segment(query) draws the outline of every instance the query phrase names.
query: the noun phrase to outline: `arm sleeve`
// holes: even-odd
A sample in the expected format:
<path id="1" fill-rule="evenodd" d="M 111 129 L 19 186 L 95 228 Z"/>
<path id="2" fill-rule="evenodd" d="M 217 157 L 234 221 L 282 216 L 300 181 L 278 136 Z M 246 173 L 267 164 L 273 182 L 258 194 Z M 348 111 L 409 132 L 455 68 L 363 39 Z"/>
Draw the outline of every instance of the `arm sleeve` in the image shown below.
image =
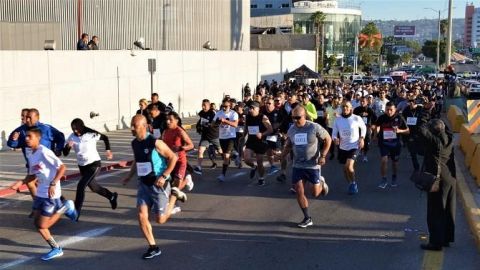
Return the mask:
<path id="1" fill-rule="evenodd" d="M 13 148 L 21 148 L 25 146 L 25 139 L 21 131 L 21 127 L 19 127 L 17 128 L 11 132 L 8 138 L 7 145 L 8 147 Z M 16 132 L 20 132 L 20 136 L 19 136 L 18 140 L 12 140 L 13 133 L 15 133 Z"/>
<path id="2" fill-rule="evenodd" d="M 97 131 L 89 128 L 86 128 L 86 132 L 92 133 L 96 134 L 95 135 L 96 140 L 101 140 L 103 141 L 105 145 L 105 149 L 106 151 L 111 150 L 110 144 L 108 136 Z"/>
<path id="3" fill-rule="evenodd" d="M 66 142 L 65 145 L 63 149 L 63 151 L 62 151 L 64 156 L 68 156 L 70 152 L 71 148 Z M 72 139 L 73 134 L 69 135 L 69 136 L 66 141 L 68 142 L 69 141 Z"/>
<path id="4" fill-rule="evenodd" d="M 51 126 L 50 127 L 51 131 L 53 138 L 52 138 L 55 145 L 55 149 L 60 152 L 62 151 L 65 145 L 65 139 L 64 134 L 55 128 Z"/>

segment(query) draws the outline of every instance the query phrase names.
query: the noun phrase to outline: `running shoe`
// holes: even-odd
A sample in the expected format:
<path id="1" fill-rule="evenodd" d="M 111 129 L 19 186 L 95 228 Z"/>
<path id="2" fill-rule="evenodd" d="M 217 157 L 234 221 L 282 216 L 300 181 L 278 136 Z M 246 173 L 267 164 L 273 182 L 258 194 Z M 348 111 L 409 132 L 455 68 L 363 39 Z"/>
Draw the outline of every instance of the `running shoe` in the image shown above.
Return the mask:
<path id="1" fill-rule="evenodd" d="M 176 199 L 182 202 L 186 202 L 187 200 L 187 195 L 183 192 L 177 187 L 173 187 L 172 189 L 171 187 L 171 191 L 174 196 L 178 198 Z"/>
<path id="2" fill-rule="evenodd" d="M 249 176 L 250 176 L 250 179 L 253 179 L 255 176 L 257 168 L 257 166 L 255 166 L 255 167 L 251 169 Z"/>
<path id="3" fill-rule="evenodd" d="M 225 182 L 225 175 L 222 174 L 218 176 L 217 179 L 219 182 Z"/>
<path id="4" fill-rule="evenodd" d="M 322 175 L 320 180 L 322 183 L 322 190 L 321 194 L 325 196 L 327 195 L 329 191 L 329 187 L 326 182 L 324 177 Z"/>
<path id="5" fill-rule="evenodd" d="M 275 179 L 279 182 L 285 182 L 286 180 L 286 175 L 282 173 L 282 174 Z"/>
<path id="6" fill-rule="evenodd" d="M 349 195 L 353 195 L 358 193 L 358 185 L 355 183 L 351 183 L 348 188 L 348 193 Z"/>
<path id="7" fill-rule="evenodd" d="M 194 184 L 193 179 L 192 181 L 192 176 L 189 174 L 187 174 L 185 178 L 186 182 L 186 183 L 185 187 L 187 191 L 189 191 L 193 190 Z"/>
<path id="8" fill-rule="evenodd" d="M 258 186 L 264 186 L 265 184 L 265 180 L 263 179 L 259 179 L 258 182 Z"/>
<path id="9" fill-rule="evenodd" d="M 306 228 L 313 225 L 313 221 L 312 221 L 311 217 L 307 218 L 304 218 L 297 226 L 301 228 Z"/>
<path id="10" fill-rule="evenodd" d="M 397 177 L 396 179 L 396 177 L 392 177 L 391 186 L 392 187 L 398 187 Z"/>
<path id="11" fill-rule="evenodd" d="M 112 195 L 112 196 L 109 201 L 111 205 L 111 207 L 112 209 L 116 209 L 117 207 L 117 203 L 118 193 L 114 192 Z"/>
<path id="12" fill-rule="evenodd" d="M 202 168 L 200 166 L 196 166 L 195 168 L 194 166 L 193 172 L 199 175 L 202 175 Z"/>
<path id="13" fill-rule="evenodd" d="M 383 178 L 379 184 L 378 187 L 382 189 L 385 189 L 388 185 L 387 179 L 385 178 Z"/>
<path id="14" fill-rule="evenodd" d="M 159 247 L 150 248 L 152 247 L 148 248 L 147 252 L 142 255 L 143 259 L 151 259 L 155 257 L 160 255 L 161 253 Z"/>
<path id="15" fill-rule="evenodd" d="M 175 206 L 172 210 L 171 215 L 174 215 L 180 212 L 181 212 L 181 207 L 179 206 Z"/>
<path id="16" fill-rule="evenodd" d="M 234 162 L 236 167 L 239 167 L 240 165 L 241 160 L 240 162 L 240 156 L 238 156 L 234 158 Z"/>
<path id="17" fill-rule="evenodd" d="M 77 221 L 78 217 L 78 213 L 75 208 L 74 202 L 71 200 L 66 200 L 63 207 L 65 207 L 66 208 L 65 213 L 66 216 L 73 221 Z"/>
<path id="18" fill-rule="evenodd" d="M 279 168 L 273 165 L 272 165 L 269 170 L 268 174 L 270 175 L 274 174 L 280 170 Z"/>
<path id="19" fill-rule="evenodd" d="M 292 186 L 289 190 L 291 194 L 296 194 L 296 189 L 293 187 Z"/>
<path id="20" fill-rule="evenodd" d="M 41 260 L 46 261 L 50 260 L 54 258 L 59 257 L 63 255 L 63 251 L 61 247 L 57 247 L 59 248 L 53 248 L 46 254 L 41 257 Z"/>
<path id="21" fill-rule="evenodd" d="M 216 169 L 217 168 L 217 164 L 215 162 L 211 164 L 213 165 L 210 166 L 210 169 Z"/>

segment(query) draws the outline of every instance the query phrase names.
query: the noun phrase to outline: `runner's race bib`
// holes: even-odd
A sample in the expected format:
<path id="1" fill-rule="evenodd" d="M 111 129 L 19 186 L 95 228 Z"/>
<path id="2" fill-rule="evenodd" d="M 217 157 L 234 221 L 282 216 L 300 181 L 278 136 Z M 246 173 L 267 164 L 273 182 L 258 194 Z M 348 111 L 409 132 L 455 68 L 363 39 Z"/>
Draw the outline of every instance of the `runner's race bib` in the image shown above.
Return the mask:
<path id="1" fill-rule="evenodd" d="M 317 116 L 320 117 L 324 117 L 324 111 L 317 111 Z"/>
<path id="2" fill-rule="evenodd" d="M 277 136 L 275 135 L 271 135 L 273 136 L 268 136 L 267 135 L 266 140 L 272 142 L 277 142 Z"/>
<path id="3" fill-rule="evenodd" d="M 219 133 L 221 138 L 222 137 L 226 137 L 230 136 L 229 125 L 221 125 L 220 128 Z"/>
<path id="4" fill-rule="evenodd" d="M 257 135 L 255 134 L 259 133 L 259 126 L 248 126 L 248 134 L 251 135 Z"/>
<path id="5" fill-rule="evenodd" d="M 384 129 L 383 132 L 383 139 L 388 140 L 397 139 L 397 135 L 393 129 Z"/>
<path id="6" fill-rule="evenodd" d="M 340 133 L 342 139 L 350 139 L 352 136 L 352 131 L 348 129 L 344 130 L 341 130 Z"/>
<path id="7" fill-rule="evenodd" d="M 152 164 L 149 162 L 138 162 L 137 164 L 136 162 L 137 171 L 137 175 L 141 177 L 141 176 L 145 176 L 151 173 L 152 171 Z"/>
<path id="8" fill-rule="evenodd" d="M 297 133 L 299 134 L 295 134 L 294 139 L 295 146 L 296 145 L 306 145 L 308 144 L 307 137 L 307 133 Z"/>
<path id="9" fill-rule="evenodd" d="M 209 120 L 204 118 L 200 118 L 200 124 L 203 126 L 207 125 L 209 122 Z"/>
<path id="10" fill-rule="evenodd" d="M 411 126 L 415 126 L 417 123 L 417 117 L 407 117 L 407 125 Z"/>
<path id="11" fill-rule="evenodd" d="M 160 129 L 153 129 L 153 135 L 155 139 L 159 139 L 161 136 Z"/>

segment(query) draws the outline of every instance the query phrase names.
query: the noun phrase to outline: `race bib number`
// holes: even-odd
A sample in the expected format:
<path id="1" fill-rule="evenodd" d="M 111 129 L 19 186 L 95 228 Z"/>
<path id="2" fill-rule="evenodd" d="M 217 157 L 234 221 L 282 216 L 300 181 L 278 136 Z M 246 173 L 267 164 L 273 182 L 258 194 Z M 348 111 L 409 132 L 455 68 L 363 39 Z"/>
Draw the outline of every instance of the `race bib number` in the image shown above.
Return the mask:
<path id="1" fill-rule="evenodd" d="M 299 134 L 295 134 L 294 141 L 295 145 L 306 145 L 308 144 L 307 137 L 307 133 L 297 133 Z"/>
<path id="2" fill-rule="evenodd" d="M 364 123 L 367 124 L 368 124 L 368 118 L 366 117 L 362 117 Z"/>
<path id="3" fill-rule="evenodd" d="M 407 117 L 407 125 L 411 126 L 415 126 L 417 123 L 417 117 Z"/>
<path id="4" fill-rule="evenodd" d="M 397 139 L 397 135 L 393 129 L 384 129 L 383 133 L 383 137 L 386 141 L 387 140 Z"/>
<path id="5" fill-rule="evenodd" d="M 347 130 L 341 130 L 340 135 L 342 139 L 347 139 L 351 138 L 352 135 L 352 131 L 348 129 L 349 130 L 345 129 Z"/>
<path id="6" fill-rule="evenodd" d="M 266 140 L 272 142 L 277 142 L 277 136 L 275 135 L 271 135 L 273 136 L 267 136 Z"/>
<path id="7" fill-rule="evenodd" d="M 220 128 L 219 133 L 221 137 L 226 137 L 230 135 L 229 128 L 231 126 L 225 125 L 221 125 Z"/>
<path id="8" fill-rule="evenodd" d="M 209 120 L 205 118 L 200 118 L 200 124 L 203 126 L 207 125 L 209 122 Z"/>
<path id="9" fill-rule="evenodd" d="M 251 135 L 257 135 L 255 134 L 259 133 L 259 126 L 248 126 L 248 134 Z"/>
<path id="10" fill-rule="evenodd" d="M 137 171 L 137 175 L 140 176 L 145 176 L 152 172 L 152 164 L 149 162 L 138 162 L 137 164 L 136 162 Z"/>
<path id="11" fill-rule="evenodd" d="M 324 117 L 324 111 L 317 111 L 317 117 Z"/>
<path id="12" fill-rule="evenodd" d="M 154 138 L 159 139 L 161 136 L 160 129 L 153 129 L 153 134 Z"/>

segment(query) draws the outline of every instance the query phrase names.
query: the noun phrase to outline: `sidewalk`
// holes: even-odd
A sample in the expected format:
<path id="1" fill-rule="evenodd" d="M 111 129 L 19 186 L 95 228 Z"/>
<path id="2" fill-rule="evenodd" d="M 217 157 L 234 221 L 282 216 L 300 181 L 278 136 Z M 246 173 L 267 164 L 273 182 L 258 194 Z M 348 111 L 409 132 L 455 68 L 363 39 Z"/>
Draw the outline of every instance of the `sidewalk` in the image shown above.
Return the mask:
<path id="1" fill-rule="evenodd" d="M 133 155 L 130 144 L 133 138 L 130 129 L 121 130 L 108 132 L 105 133 L 109 138 L 113 155 L 113 159 L 108 161 L 105 157 L 105 147 L 102 141 L 101 141 L 96 145 L 102 160 L 102 171 L 110 170 L 116 168 L 128 166 L 130 161 L 133 160 Z M 15 181 L 23 179 L 26 175 L 27 170 L 25 166 L 25 161 L 21 150 L 14 151 L 10 150 L 3 151 L 0 151 L 0 197 L 11 195 L 15 193 L 15 191 L 9 188 Z M 79 176 L 78 166 L 77 166 L 75 153 L 73 151 L 66 157 L 62 156 L 61 159 L 67 167 L 64 180 L 69 180 Z M 183 127 L 187 130 L 194 128 L 198 118 L 196 117 L 182 118 Z M 25 184 L 19 191 L 27 191 Z"/>

